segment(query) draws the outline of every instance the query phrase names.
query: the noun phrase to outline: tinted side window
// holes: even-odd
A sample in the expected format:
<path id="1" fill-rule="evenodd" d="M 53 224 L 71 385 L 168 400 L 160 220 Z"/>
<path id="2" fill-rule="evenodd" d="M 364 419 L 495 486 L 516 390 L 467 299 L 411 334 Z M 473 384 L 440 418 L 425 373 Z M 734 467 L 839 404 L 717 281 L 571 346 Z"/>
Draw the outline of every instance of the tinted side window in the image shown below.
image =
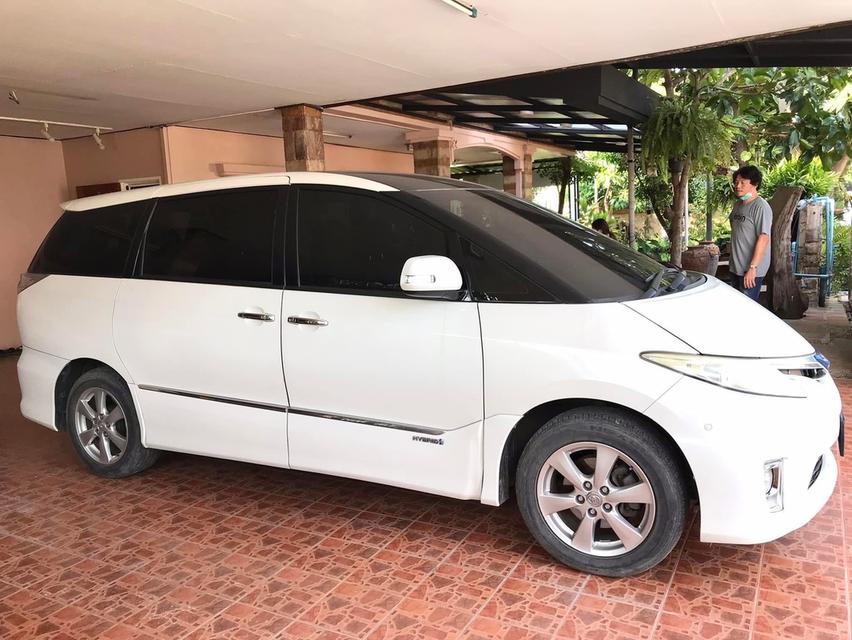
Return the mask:
<path id="1" fill-rule="evenodd" d="M 150 222 L 146 238 L 142 274 L 148 278 L 236 284 L 272 284 L 272 273 L 275 209 L 279 193 L 276 189 L 221 192 L 162 200 L 158 203 Z"/>
<path id="2" fill-rule="evenodd" d="M 75 275 L 119 277 L 124 275 L 130 248 L 138 226 L 151 207 L 151 201 L 136 202 L 80 212 L 68 211 L 64 212 L 46 238 L 36 255 L 30 267 L 30 272 Z"/>
<path id="3" fill-rule="evenodd" d="M 375 291 L 400 291 L 399 278 L 403 265 L 408 258 L 421 255 L 447 255 L 447 238 L 444 232 L 389 202 L 378 197 L 342 191 L 302 189 L 299 198 L 298 244 L 300 286 L 310 287 Z"/>
<path id="4" fill-rule="evenodd" d="M 470 284 L 472 296 L 475 301 L 486 302 L 552 302 L 556 300 L 552 295 L 494 256 L 473 244 L 464 243 L 467 267 L 470 275 Z"/>

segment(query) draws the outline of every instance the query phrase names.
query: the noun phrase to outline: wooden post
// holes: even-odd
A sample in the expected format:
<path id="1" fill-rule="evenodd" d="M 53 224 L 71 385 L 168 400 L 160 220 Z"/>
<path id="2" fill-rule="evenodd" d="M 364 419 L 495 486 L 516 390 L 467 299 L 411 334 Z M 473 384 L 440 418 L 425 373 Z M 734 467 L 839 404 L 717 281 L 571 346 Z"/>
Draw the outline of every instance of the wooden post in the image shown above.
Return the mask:
<path id="1" fill-rule="evenodd" d="M 800 319 L 808 307 L 808 297 L 800 290 L 798 282 L 793 276 L 790 229 L 793 215 L 802 193 L 802 187 L 778 187 L 769 204 L 773 213 L 773 219 L 770 244 L 771 259 L 768 283 L 768 290 L 771 310 L 783 319 Z"/>
<path id="2" fill-rule="evenodd" d="M 636 204 L 635 197 L 635 164 L 634 141 L 633 126 L 628 124 L 627 139 L 627 154 L 628 176 L 628 234 L 629 246 L 635 249 L 637 245 L 636 243 L 635 222 L 635 208 Z"/>
<path id="3" fill-rule="evenodd" d="M 705 241 L 709 242 L 713 242 L 713 225 L 711 201 L 710 194 L 712 187 L 712 181 L 710 173 L 707 173 L 705 177 L 706 216 Z"/>
<path id="4" fill-rule="evenodd" d="M 532 200 L 533 168 L 533 161 L 532 154 L 526 151 L 525 150 L 522 160 L 522 195 L 523 199 L 530 201 Z"/>

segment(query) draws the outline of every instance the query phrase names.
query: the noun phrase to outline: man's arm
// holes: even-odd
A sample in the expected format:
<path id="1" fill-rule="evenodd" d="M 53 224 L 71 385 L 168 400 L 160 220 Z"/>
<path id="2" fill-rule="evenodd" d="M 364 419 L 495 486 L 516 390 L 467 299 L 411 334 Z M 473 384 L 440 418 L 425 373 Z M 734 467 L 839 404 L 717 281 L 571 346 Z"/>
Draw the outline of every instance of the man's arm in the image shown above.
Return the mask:
<path id="1" fill-rule="evenodd" d="M 769 245 L 770 235 L 763 233 L 757 239 L 750 264 L 744 276 L 743 283 L 746 288 L 751 288 L 755 286 L 756 272 L 757 268 L 761 261 Z"/>

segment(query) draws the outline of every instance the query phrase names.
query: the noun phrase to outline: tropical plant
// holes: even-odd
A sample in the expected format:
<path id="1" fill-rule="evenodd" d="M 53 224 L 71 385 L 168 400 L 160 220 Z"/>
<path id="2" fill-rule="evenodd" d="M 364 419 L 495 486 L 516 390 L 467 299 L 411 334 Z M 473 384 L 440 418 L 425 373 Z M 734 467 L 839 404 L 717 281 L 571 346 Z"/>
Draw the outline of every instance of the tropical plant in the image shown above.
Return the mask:
<path id="1" fill-rule="evenodd" d="M 564 211 L 565 201 L 568 187 L 573 178 L 583 179 L 593 177 L 597 169 L 582 158 L 577 156 L 565 156 L 539 162 L 535 168 L 536 172 L 546 180 L 558 187 L 558 212 L 561 216 Z"/>
<path id="2" fill-rule="evenodd" d="M 850 279 L 850 224 L 836 224 L 834 230 L 834 260 L 832 284 L 832 293 L 837 293 L 844 290 L 848 290 Z"/>
<path id="3" fill-rule="evenodd" d="M 809 198 L 813 196 L 824 196 L 831 195 L 839 185 L 839 179 L 837 175 L 825 169 L 817 157 L 808 161 L 803 156 L 794 159 L 782 161 L 765 175 L 761 188 L 761 191 L 768 200 L 779 186 L 799 186 L 803 188 L 802 198 Z"/>
<path id="4" fill-rule="evenodd" d="M 652 169 L 663 178 L 670 178 L 669 205 L 662 211 L 655 209 L 661 224 L 669 236 L 671 261 L 679 266 L 683 247 L 683 223 L 686 210 L 689 180 L 693 172 L 702 173 L 729 161 L 732 130 L 724 119 L 699 102 L 696 96 L 676 95 L 670 90 L 669 96 L 660 100 L 643 129 L 642 138 L 642 157 L 646 169 Z M 692 78 L 694 82 L 700 81 L 697 72 Z"/>

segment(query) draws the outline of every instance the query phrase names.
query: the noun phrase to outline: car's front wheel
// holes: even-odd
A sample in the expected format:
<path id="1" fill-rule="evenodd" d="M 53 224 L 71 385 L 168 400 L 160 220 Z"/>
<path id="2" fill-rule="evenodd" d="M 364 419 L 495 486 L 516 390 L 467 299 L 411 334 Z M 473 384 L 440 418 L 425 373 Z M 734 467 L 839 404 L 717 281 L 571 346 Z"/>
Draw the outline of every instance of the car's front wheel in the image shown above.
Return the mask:
<path id="1" fill-rule="evenodd" d="M 523 451 L 519 464 L 516 482 L 518 504 L 527 525 L 539 543 L 554 557 L 565 564 L 589 573 L 611 576 L 633 575 L 649 569 L 664 559 L 678 542 L 685 525 L 688 502 L 685 480 L 671 448 L 651 429 L 626 412 L 608 407 L 587 407 L 568 411 L 555 417 L 536 432 Z"/>
<path id="2" fill-rule="evenodd" d="M 66 421 L 73 445 L 79 457 L 96 474 L 111 478 L 123 477 L 143 471 L 155 463 L 160 451 L 146 448 L 141 443 L 139 424 L 131 395 L 123 380 L 110 369 L 100 368 L 85 372 L 72 386 L 66 410 Z"/>

